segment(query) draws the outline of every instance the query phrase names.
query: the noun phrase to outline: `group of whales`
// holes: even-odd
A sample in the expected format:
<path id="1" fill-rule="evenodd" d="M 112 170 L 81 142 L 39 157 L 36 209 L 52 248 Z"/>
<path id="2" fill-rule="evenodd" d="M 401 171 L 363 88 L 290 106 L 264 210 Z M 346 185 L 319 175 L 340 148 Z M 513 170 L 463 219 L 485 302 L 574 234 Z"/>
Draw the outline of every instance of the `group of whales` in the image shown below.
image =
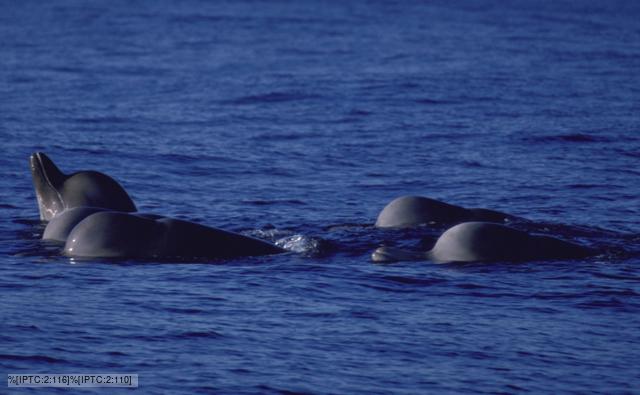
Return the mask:
<path id="1" fill-rule="evenodd" d="M 457 262 L 547 260 L 562 259 L 575 259 L 595 255 L 596 250 L 548 236 L 533 235 L 504 225 L 504 223 L 518 218 L 507 214 L 487 209 L 468 209 L 420 196 L 403 196 L 392 201 L 380 212 L 375 225 L 381 228 L 402 228 L 433 224 L 452 226 L 439 237 L 431 250 L 424 252 L 413 252 L 390 247 L 379 247 L 372 255 L 372 261 L 381 262 L 415 260 L 430 260 L 438 263 Z"/>
<path id="2" fill-rule="evenodd" d="M 65 242 L 64 253 L 70 257 L 101 258 L 203 258 L 222 259 L 246 256 L 255 256 L 281 253 L 285 250 L 265 241 L 187 221 L 154 215 L 138 214 L 135 205 L 124 189 L 111 177 L 95 171 L 82 171 L 66 175 L 43 153 L 33 153 L 30 158 L 31 169 L 41 220 L 48 222 L 43 235 L 43 239 Z"/>
<path id="3" fill-rule="evenodd" d="M 125 190 L 111 177 L 97 171 L 81 171 L 66 175 L 42 152 L 31 154 L 30 164 L 41 220 L 47 222 L 42 238 L 64 243 L 64 254 L 71 257 L 86 258 L 188 258 L 221 259 L 282 253 L 284 250 L 268 242 L 231 232 L 187 221 L 155 215 L 137 213 L 135 205 Z M 440 263 L 508 260 L 565 259 L 585 257 L 596 253 L 589 248 L 546 236 L 535 236 L 500 224 L 513 217 L 496 211 L 481 209 L 469 209 L 418 196 L 404 196 L 394 200 L 381 211 L 375 224 L 378 228 L 403 228 L 436 223 L 454 225 L 439 237 L 431 251 L 415 253 L 390 247 L 380 247 L 372 255 L 372 260 L 378 262 L 405 260 L 429 260 Z"/>

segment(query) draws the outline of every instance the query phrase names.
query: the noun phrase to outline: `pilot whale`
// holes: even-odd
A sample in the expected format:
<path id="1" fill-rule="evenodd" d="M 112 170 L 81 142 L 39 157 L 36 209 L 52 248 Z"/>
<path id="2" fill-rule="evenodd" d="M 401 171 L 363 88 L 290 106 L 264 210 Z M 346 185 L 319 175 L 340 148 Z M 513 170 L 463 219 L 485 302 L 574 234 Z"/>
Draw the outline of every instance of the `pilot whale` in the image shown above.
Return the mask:
<path id="1" fill-rule="evenodd" d="M 81 171 L 66 175 L 58 168 L 48 156 L 41 152 L 36 152 L 30 156 L 30 166 L 41 220 L 48 221 L 65 210 L 76 207 L 94 207 L 129 212 L 135 212 L 136 208 L 134 203 L 121 185 L 112 178 L 102 173 L 94 171 Z"/>
<path id="2" fill-rule="evenodd" d="M 47 224 L 44 230 L 42 237 L 43 240 L 55 241 L 65 243 L 69 234 L 77 224 L 90 215 L 98 212 L 111 211 L 107 209 L 94 207 L 74 207 L 63 211 L 51 219 Z M 164 217 L 153 214 L 144 214 L 136 213 L 138 216 L 151 219 L 159 219 Z"/>
<path id="3" fill-rule="evenodd" d="M 426 252 L 413 252 L 391 247 L 379 247 L 372 255 L 372 260 L 376 262 L 387 262 L 403 260 L 430 260 L 438 263 L 461 262 L 496 261 L 515 261 L 577 259 L 595 255 L 595 250 L 572 243 L 551 237 L 534 235 L 496 223 L 482 222 L 463 222 L 445 231 L 437 240 L 433 248 Z"/>
<path id="4" fill-rule="evenodd" d="M 376 227 L 383 228 L 404 228 L 427 224 L 449 225 L 464 222 L 472 221 L 495 222 L 504 222 L 511 219 L 515 219 L 516 217 L 496 211 L 485 209 L 469 209 L 428 198 L 419 196 L 403 196 L 395 199 L 386 205 L 379 214 L 375 224 Z"/>
<path id="5" fill-rule="evenodd" d="M 73 226 L 66 239 L 64 254 L 71 257 L 90 258 L 197 258 L 225 259 L 247 256 L 271 255 L 284 252 L 284 250 L 268 242 L 231 232 L 206 226 L 188 221 L 157 216 L 111 211 L 100 211 L 90 214 Z"/>
<path id="6" fill-rule="evenodd" d="M 69 234 L 77 224 L 90 215 L 101 211 L 105 211 L 105 209 L 96 207 L 73 207 L 59 213 L 48 221 L 42 236 L 42 239 L 51 241 L 66 242 Z"/>

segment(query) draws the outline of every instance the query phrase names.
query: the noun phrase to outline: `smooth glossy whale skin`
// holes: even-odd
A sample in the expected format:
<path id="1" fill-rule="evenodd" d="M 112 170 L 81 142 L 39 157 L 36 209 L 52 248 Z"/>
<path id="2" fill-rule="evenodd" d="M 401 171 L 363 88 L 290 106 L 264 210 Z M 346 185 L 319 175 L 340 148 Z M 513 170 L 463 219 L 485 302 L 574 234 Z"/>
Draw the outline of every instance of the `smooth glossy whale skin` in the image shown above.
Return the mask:
<path id="1" fill-rule="evenodd" d="M 418 196 L 403 196 L 395 199 L 385 206 L 378 216 L 375 226 L 381 228 L 404 228 L 427 224 L 431 224 L 448 225 L 468 221 L 503 222 L 514 217 L 507 214 L 496 211 L 485 209 L 468 209 L 429 198 Z"/>
<path id="2" fill-rule="evenodd" d="M 594 255 L 595 251 L 585 247 L 548 236 L 535 236 L 500 224 L 483 222 L 464 222 L 449 229 L 440 236 L 433 248 L 428 254 L 429 258 L 436 262 L 459 262 L 545 260 L 576 259 Z"/>
<path id="3" fill-rule="evenodd" d="M 98 212 L 111 211 L 107 209 L 94 207 L 74 207 L 63 211 L 52 218 L 47 224 L 43 233 L 42 239 L 51 241 L 66 242 L 69 234 L 77 224 L 90 215 Z M 164 217 L 152 214 L 143 214 L 137 213 L 136 215 L 146 218 L 153 219 L 159 219 Z"/>
<path id="4" fill-rule="evenodd" d="M 41 220 L 48 221 L 65 210 L 76 207 L 95 207 L 128 212 L 136 211 L 135 205 L 125 190 L 112 178 L 102 173 L 94 171 L 82 171 L 66 175 L 62 173 L 49 157 L 43 153 L 38 152 L 31 155 L 30 164 Z"/>
<path id="5" fill-rule="evenodd" d="M 88 216 L 97 212 L 103 211 L 106 209 L 94 207 L 75 207 L 63 211 L 52 218 L 47 224 L 43 233 L 42 238 L 44 240 L 56 241 L 61 242 L 66 242 L 68 236 L 72 229 L 81 221 Z"/>
<path id="6" fill-rule="evenodd" d="M 187 221 L 162 217 L 153 217 L 121 212 L 105 211 L 91 214 L 78 223 L 72 230 L 67 238 L 64 250 L 65 254 L 72 257 L 91 258 L 199 258 L 224 259 L 248 256 L 270 255 L 284 252 L 285 251 L 267 242 L 235 233 L 213 228 Z"/>
<path id="7" fill-rule="evenodd" d="M 493 261 L 517 261 L 576 259 L 591 256 L 597 254 L 595 250 L 548 236 L 537 236 L 499 224 L 484 222 L 465 222 L 454 226 L 443 233 L 436 242 L 432 250 L 425 252 L 412 252 L 389 247 L 378 248 L 372 255 L 372 260 L 378 262 L 388 262 L 402 260 L 431 260 L 437 263 Z"/>

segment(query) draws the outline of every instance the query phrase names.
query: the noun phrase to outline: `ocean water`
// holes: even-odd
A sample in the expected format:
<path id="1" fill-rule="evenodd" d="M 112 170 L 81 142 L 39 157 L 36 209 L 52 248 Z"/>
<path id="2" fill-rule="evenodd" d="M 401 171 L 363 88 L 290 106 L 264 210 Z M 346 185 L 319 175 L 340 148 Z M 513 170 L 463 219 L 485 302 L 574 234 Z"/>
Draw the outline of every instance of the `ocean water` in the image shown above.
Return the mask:
<path id="1" fill-rule="evenodd" d="M 0 214 L 0 295 L 0 373 L 137 373 L 140 393 L 327 394 L 640 393 L 640 3 L 631 1 L 307 1 L 3 1 L 0 16 Z M 182 218 L 267 239 L 291 250 L 283 255 L 204 263 L 74 260 L 61 255 L 58 246 L 39 241 L 42 232 L 28 166 L 28 154 L 44 150 L 66 173 L 91 168 L 113 176 L 127 189 L 141 211 Z M 515 263 L 509 262 L 438 265 L 427 261 L 374 265 L 369 254 L 381 244 L 424 250 L 443 229 L 377 230 L 372 225 L 379 211 L 395 196 L 419 194 L 462 206 L 492 208 L 533 220 L 529 229 L 597 248 L 603 253 L 587 260 Z M 36 393 L 38 389 L 6 390 L 11 393 Z M 114 392 L 98 388 L 86 393 Z"/>

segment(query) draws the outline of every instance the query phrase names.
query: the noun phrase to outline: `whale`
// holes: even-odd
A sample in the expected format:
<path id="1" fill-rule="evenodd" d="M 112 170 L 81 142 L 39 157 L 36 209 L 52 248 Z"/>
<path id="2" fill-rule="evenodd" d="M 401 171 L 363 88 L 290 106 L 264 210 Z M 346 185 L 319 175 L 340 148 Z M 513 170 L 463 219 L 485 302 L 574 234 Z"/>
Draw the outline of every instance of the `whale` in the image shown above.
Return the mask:
<path id="1" fill-rule="evenodd" d="M 145 215 L 115 211 L 97 211 L 86 216 L 73 226 L 66 239 L 63 254 L 73 258 L 144 258 L 215 259 L 227 259 L 240 257 L 270 255 L 286 251 L 266 241 L 184 220 L 151 215 Z"/>
<path id="2" fill-rule="evenodd" d="M 487 209 L 469 209 L 421 196 L 401 196 L 388 203 L 379 214 L 375 223 L 375 227 L 382 228 L 407 228 L 422 225 L 451 225 L 463 222 L 479 221 L 484 222 L 495 222 L 499 223 L 516 219 L 516 217 L 500 212 Z"/>
<path id="3" fill-rule="evenodd" d="M 73 207 L 63 211 L 52 218 L 47 224 L 41 238 L 44 240 L 64 243 L 75 226 L 85 218 L 97 212 L 111 211 L 107 209 L 96 207 Z M 162 216 L 153 214 L 146 214 L 136 213 L 136 215 L 146 218 L 155 219 L 163 218 Z"/>
<path id="4" fill-rule="evenodd" d="M 548 236 L 535 235 L 500 224 L 496 223 L 474 221 L 460 223 L 446 230 L 437 240 L 433 248 L 425 252 L 414 252 L 392 247 L 380 247 L 374 251 L 371 258 L 375 262 L 384 262 L 422 260 L 428 260 L 438 263 L 473 262 L 516 261 L 578 259 L 595 255 L 598 252 L 590 248 Z"/>
<path id="5" fill-rule="evenodd" d="M 107 209 L 96 207 L 73 207 L 59 213 L 50 219 L 45 228 L 42 237 L 43 240 L 62 242 L 62 243 L 66 242 L 69 234 L 77 224 L 88 216 L 97 212 L 105 211 Z"/>
<path id="6" fill-rule="evenodd" d="M 40 220 L 49 221 L 57 215 L 68 209 L 76 207 L 92 207 L 129 212 L 136 212 L 136 206 L 123 187 L 116 181 L 108 175 L 95 171 L 81 171 L 70 174 L 64 174 L 47 155 L 41 152 L 36 152 L 30 156 L 30 166 L 39 210 Z"/>

